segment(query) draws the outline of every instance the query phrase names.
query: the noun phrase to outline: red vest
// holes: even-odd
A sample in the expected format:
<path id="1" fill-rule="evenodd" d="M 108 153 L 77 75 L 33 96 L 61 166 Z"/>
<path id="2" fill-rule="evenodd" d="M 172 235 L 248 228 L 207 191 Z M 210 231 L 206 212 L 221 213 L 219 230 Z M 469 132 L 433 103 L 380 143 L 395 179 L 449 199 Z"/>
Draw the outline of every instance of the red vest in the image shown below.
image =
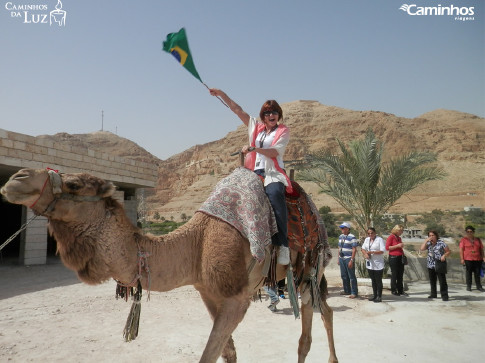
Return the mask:
<path id="1" fill-rule="evenodd" d="M 286 192 L 291 194 L 293 190 L 291 182 L 289 178 L 286 174 L 284 170 L 280 167 L 277 161 L 276 157 L 271 158 L 274 164 L 277 171 L 283 174 L 287 181 Z M 256 152 L 251 152 L 246 154 L 244 165 L 247 169 L 254 170 L 256 159 Z M 265 126 L 263 123 L 258 123 L 256 126 L 252 136 L 252 138 L 250 146 L 255 147 L 257 135 L 264 130 Z M 275 136 L 273 141 L 271 145 L 274 145 L 279 139 L 284 131 L 288 129 L 285 125 L 279 124 L 276 130 Z"/>

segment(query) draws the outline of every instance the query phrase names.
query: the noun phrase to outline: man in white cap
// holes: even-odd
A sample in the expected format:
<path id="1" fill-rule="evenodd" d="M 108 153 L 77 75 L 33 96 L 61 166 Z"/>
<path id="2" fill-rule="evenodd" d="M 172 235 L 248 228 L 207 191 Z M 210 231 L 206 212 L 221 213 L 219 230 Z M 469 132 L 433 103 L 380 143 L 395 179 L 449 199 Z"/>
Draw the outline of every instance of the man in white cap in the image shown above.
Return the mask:
<path id="1" fill-rule="evenodd" d="M 349 298 L 353 299 L 357 297 L 358 293 L 357 278 L 356 278 L 354 261 L 357 250 L 358 242 L 354 235 L 350 233 L 351 224 L 347 222 L 343 222 L 339 227 L 343 233 L 339 237 L 338 247 L 339 255 L 337 263 L 340 267 L 341 276 L 343 284 L 343 290 L 340 295 L 349 295 Z"/>

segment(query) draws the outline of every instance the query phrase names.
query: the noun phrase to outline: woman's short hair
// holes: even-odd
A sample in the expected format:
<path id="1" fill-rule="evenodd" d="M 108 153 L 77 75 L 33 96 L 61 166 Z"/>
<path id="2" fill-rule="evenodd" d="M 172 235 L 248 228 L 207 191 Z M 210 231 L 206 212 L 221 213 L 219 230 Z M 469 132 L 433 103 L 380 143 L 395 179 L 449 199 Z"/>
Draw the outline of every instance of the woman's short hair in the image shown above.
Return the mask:
<path id="1" fill-rule="evenodd" d="M 439 235 L 437 231 L 435 230 L 429 230 L 428 232 L 428 236 L 429 238 L 429 234 L 432 233 L 435 235 L 437 239 L 439 239 Z"/>
<path id="2" fill-rule="evenodd" d="M 260 115 L 259 115 L 261 120 L 264 121 L 264 117 L 263 113 L 267 111 L 277 111 L 279 115 L 279 117 L 278 121 L 281 121 L 283 118 L 283 113 L 282 109 L 276 100 L 267 100 L 262 106 L 260 111 Z"/>
<path id="3" fill-rule="evenodd" d="M 475 232 L 475 228 L 473 226 L 469 225 L 465 227 L 465 231 L 468 230 L 473 230 L 471 231 Z"/>
<path id="4" fill-rule="evenodd" d="M 396 233 L 404 230 L 404 227 L 405 226 L 397 224 L 399 225 L 395 225 L 392 229 L 391 232 L 392 234 L 396 234 Z"/>
<path id="5" fill-rule="evenodd" d="M 372 232 L 376 233 L 376 231 L 374 227 L 369 227 L 368 226 L 367 231 L 371 230 Z"/>

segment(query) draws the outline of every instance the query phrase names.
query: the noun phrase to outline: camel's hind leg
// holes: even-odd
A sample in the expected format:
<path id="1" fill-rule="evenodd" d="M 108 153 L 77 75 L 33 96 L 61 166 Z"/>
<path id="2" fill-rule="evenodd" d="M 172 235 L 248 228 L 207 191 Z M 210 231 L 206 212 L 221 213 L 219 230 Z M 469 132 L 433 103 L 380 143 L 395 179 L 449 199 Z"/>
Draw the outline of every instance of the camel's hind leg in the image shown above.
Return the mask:
<path id="1" fill-rule="evenodd" d="M 311 336 L 312 328 L 313 308 L 311 302 L 305 303 L 302 302 L 301 307 L 301 314 L 302 332 L 299 340 L 298 353 L 298 362 L 301 363 L 305 362 L 306 357 L 309 351 L 312 343 L 312 334 Z"/>
<path id="2" fill-rule="evenodd" d="M 321 310 L 322 312 L 321 317 L 323 321 L 327 334 L 328 344 L 330 354 L 328 362 L 331 363 L 338 363 L 338 360 L 336 354 L 334 342 L 333 329 L 333 311 L 326 301 L 322 299 L 321 303 Z"/>
<path id="3" fill-rule="evenodd" d="M 298 352 L 298 362 L 301 363 L 305 362 L 306 357 L 310 350 L 312 342 L 312 327 L 313 309 L 311 301 L 307 303 L 302 303 L 301 309 L 302 333 L 299 341 Z M 328 362 L 331 363 L 338 363 L 335 350 L 333 334 L 333 311 L 323 299 L 321 305 L 323 313 L 321 315 L 327 333 L 328 343 L 330 354 Z"/>
<path id="4" fill-rule="evenodd" d="M 200 361 L 204 363 L 209 363 L 216 362 L 219 356 L 222 356 L 227 363 L 235 363 L 237 359 L 235 347 L 231 334 L 242 320 L 249 306 L 250 301 L 247 295 L 242 293 L 238 295 L 222 300 L 219 305 L 205 294 L 201 292 L 201 295 L 209 311 L 214 322 L 212 330 Z"/>

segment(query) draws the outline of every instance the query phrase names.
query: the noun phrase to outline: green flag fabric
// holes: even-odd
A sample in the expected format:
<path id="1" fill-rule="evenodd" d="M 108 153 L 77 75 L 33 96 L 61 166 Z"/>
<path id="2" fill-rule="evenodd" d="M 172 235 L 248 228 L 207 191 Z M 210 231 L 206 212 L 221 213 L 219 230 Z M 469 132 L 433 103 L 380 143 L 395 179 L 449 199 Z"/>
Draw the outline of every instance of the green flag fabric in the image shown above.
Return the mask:
<path id="1" fill-rule="evenodd" d="M 193 62 L 184 27 L 179 32 L 175 33 L 171 33 L 167 35 L 167 39 L 163 43 L 163 50 L 173 55 L 181 65 L 185 68 L 195 77 L 201 82 L 202 81 L 197 71 Z"/>

